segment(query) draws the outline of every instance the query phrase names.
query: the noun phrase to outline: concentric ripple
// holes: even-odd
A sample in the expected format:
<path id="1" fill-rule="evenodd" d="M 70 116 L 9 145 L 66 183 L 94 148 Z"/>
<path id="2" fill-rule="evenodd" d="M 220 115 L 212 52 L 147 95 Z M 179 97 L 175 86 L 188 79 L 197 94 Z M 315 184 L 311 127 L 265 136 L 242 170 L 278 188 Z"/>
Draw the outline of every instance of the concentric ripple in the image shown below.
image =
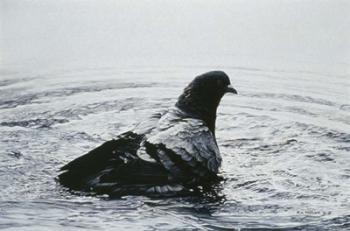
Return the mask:
<path id="1" fill-rule="evenodd" d="M 217 139 L 223 158 L 221 173 L 225 180 L 215 187 L 215 193 L 201 198 L 175 198 L 153 199 L 142 197 L 126 197 L 120 200 L 73 195 L 57 184 L 54 179 L 60 166 L 103 142 L 131 128 L 151 114 L 173 105 L 183 88 L 195 75 L 218 67 L 182 66 L 165 68 L 154 67 L 104 68 L 77 70 L 64 70 L 38 75 L 11 72 L 0 80 L 0 189 L 0 228 L 19 230 L 61 230 L 69 228 L 80 230 L 104 230 L 121 229 L 144 230 L 150 229 L 167 230 L 175 229 L 216 230 L 224 229 L 257 230 L 281 229 L 290 230 L 333 230 L 350 228 L 350 135 L 349 76 L 328 75 L 311 72 L 276 70 L 265 70 L 260 68 L 225 66 L 220 67 L 231 76 L 232 83 L 239 92 L 239 96 L 225 96 L 218 111 L 217 126 Z"/>

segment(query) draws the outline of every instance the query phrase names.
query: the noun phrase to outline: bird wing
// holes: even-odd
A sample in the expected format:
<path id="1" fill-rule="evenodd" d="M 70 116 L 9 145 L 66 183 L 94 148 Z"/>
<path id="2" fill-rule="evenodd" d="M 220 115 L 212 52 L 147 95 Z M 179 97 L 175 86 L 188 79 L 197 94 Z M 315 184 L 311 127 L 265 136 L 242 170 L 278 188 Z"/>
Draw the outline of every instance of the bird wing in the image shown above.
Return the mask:
<path id="1" fill-rule="evenodd" d="M 76 190 L 93 191 L 102 194 L 108 194 L 112 196 L 119 196 L 127 194 L 131 194 L 135 195 L 142 194 L 151 194 L 173 195 L 183 193 L 184 189 L 181 185 L 172 183 L 169 179 L 169 173 L 159 162 L 150 162 L 139 158 L 136 154 L 142 136 L 136 134 L 132 132 L 128 132 L 121 135 L 115 140 L 108 141 L 86 154 L 72 161 L 61 168 L 62 172 L 58 177 L 59 181 L 64 185 L 72 189 Z"/>
<path id="2" fill-rule="evenodd" d="M 184 118 L 178 117 L 171 113 L 170 116 L 166 116 L 162 118 L 158 125 L 157 132 L 153 132 L 153 135 L 149 136 L 143 144 L 145 147 L 148 154 L 162 164 L 172 175 L 175 179 L 194 181 L 200 181 L 211 176 L 216 176 L 221 162 L 221 158 L 218 147 L 216 143 L 215 138 L 209 129 L 202 120 L 193 118 Z"/>
<path id="3" fill-rule="evenodd" d="M 84 155 L 75 159 L 64 166 L 59 170 L 64 171 L 59 175 L 59 179 L 61 183 L 72 188 L 78 188 L 82 187 L 87 184 L 87 182 L 92 177 L 98 173 L 107 169 L 125 162 L 136 158 L 136 152 L 140 145 L 142 138 L 143 137 L 132 132 L 127 132 L 122 134 L 115 139 L 106 142 Z"/>
<path id="4" fill-rule="evenodd" d="M 105 185 L 112 185 L 112 183 L 129 182 L 131 184 L 136 183 L 134 182 L 147 184 L 152 179 L 156 182 L 164 181 L 167 177 L 167 171 L 157 162 L 147 163 L 146 161 L 140 160 L 137 154 L 141 142 L 144 138 L 146 133 L 150 132 L 155 126 L 161 116 L 161 113 L 156 113 L 150 117 L 150 119 L 138 125 L 134 131 L 125 132 L 114 139 L 106 142 L 82 156 L 75 159 L 64 166 L 59 170 L 63 172 L 58 177 L 59 181 L 64 185 L 74 189 L 88 189 L 95 186 L 106 183 Z"/>
<path id="5" fill-rule="evenodd" d="M 127 132 L 122 134 L 115 139 L 106 142 L 84 155 L 79 157 L 74 160 L 63 166 L 60 170 L 74 170 L 76 169 L 80 171 L 83 170 L 94 170 L 99 168 L 109 159 L 114 157 L 117 150 L 119 154 L 122 153 L 125 157 L 134 155 L 141 141 L 142 137 L 132 132 Z"/>

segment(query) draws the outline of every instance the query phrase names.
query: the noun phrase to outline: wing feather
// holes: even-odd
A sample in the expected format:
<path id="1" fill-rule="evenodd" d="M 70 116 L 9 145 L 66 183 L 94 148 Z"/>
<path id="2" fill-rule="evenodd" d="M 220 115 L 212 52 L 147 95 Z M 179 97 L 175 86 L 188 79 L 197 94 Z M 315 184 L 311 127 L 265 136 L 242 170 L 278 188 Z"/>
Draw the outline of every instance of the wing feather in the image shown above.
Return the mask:
<path id="1" fill-rule="evenodd" d="M 192 178 L 201 178 L 208 175 L 217 173 L 221 163 L 221 158 L 218 147 L 215 141 L 215 138 L 207 126 L 201 120 L 193 118 L 186 118 L 173 123 L 173 120 L 170 121 L 165 119 L 160 122 L 160 129 L 146 140 L 145 144 L 147 152 L 160 162 L 171 173 L 176 177 L 183 178 L 188 175 Z"/>

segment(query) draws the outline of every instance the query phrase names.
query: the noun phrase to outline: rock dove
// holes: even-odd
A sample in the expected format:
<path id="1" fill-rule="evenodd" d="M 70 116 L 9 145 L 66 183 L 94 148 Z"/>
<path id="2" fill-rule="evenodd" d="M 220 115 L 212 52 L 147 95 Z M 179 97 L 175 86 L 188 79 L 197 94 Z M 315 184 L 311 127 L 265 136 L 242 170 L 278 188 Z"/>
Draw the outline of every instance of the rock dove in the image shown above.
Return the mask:
<path id="1" fill-rule="evenodd" d="M 219 178 L 217 174 L 222 161 L 215 136 L 215 125 L 217 108 L 223 95 L 229 92 L 237 94 L 236 90 L 232 87 L 228 76 L 223 71 L 211 71 L 198 76 L 186 87 L 174 106 L 164 112 L 155 114 L 145 121 L 140 123 L 135 129 L 124 133 L 94 149 L 86 154 L 70 162 L 61 168 L 62 173 L 57 178 L 62 185 L 74 190 L 91 192 L 113 196 L 134 195 L 180 195 L 187 192 L 193 192 L 215 181 Z"/>

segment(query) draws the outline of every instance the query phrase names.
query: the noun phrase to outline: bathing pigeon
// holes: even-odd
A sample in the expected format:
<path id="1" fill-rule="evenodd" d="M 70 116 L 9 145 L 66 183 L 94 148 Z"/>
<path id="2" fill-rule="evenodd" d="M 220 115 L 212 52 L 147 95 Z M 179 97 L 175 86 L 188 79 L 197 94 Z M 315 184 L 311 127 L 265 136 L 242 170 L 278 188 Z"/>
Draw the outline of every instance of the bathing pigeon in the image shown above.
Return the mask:
<path id="1" fill-rule="evenodd" d="M 113 196 L 134 195 L 178 195 L 195 192 L 200 188 L 207 186 L 218 179 L 217 173 L 221 164 L 221 158 L 215 135 L 215 125 L 217 108 L 223 95 L 229 92 L 237 94 L 236 90 L 232 87 L 228 76 L 223 71 L 211 71 L 196 77 L 183 91 L 175 105 L 166 111 L 155 114 L 132 130 L 124 133 L 94 149 L 86 154 L 68 163 L 60 169 L 61 173 L 57 178 L 62 185 L 74 190 L 91 192 Z"/>

